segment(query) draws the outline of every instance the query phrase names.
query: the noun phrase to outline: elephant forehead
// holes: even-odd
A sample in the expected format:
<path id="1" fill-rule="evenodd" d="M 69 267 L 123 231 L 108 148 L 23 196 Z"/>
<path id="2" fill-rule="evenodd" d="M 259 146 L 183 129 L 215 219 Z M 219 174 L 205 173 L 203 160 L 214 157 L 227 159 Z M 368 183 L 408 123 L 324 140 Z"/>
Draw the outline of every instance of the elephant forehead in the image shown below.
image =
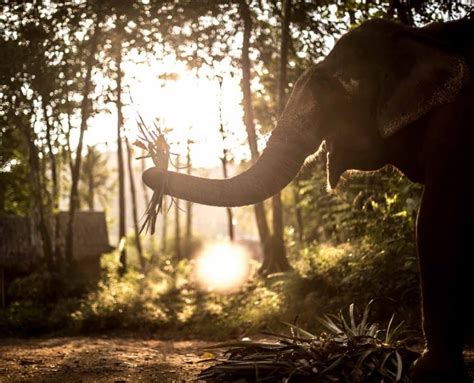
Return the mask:
<path id="1" fill-rule="evenodd" d="M 349 95 L 353 95 L 357 93 L 359 89 L 360 81 L 360 80 L 356 78 L 349 73 L 346 73 L 341 71 L 337 71 L 334 75 L 334 77 L 342 86 Z"/>
<path id="2" fill-rule="evenodd" d="M 290 97 L 287 104 L 287 110 L 290 115 L 305 113 L 309 112 L 315 105 L 316 99 L 313 88 L 312 83 L 314 80 L 314 76 L 315 70 L 316 69 L 312 68 L 306 71 L 298 80 Z"/>
<path id="3" fill-rule="evenodd" d="M 395 40 L 395 34 L 405 28 L 391 22 L 384 20 L 373 20 L 365 23 L 341 37 L 325 61 L 327 67 L 333 67 L 333 72 L 341 69 L 345 73 L 352 72 L 352 77 L 367 73 L 390 55 L 390 51 L 393 47 Z"/>

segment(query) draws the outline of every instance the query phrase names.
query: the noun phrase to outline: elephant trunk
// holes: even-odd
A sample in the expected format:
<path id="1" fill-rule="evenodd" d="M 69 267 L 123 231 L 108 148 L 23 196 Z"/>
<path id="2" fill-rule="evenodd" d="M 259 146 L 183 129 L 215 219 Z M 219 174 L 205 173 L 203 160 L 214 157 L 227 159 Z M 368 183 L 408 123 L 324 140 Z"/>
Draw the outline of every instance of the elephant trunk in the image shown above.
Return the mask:
<path id="1" fill-rule="evenodd" d="M 303 129 L 299 129 L 284 127 L 279 123 L 273 132 L 261 156 L 248 170 L 234 177 L 227 179 L 207 179 L 169 171 L 165 174 L 156 168 L 148 169 L 143 175 L 143 180 L 147 185 L 156 190 L 165 182 L 164 189 L 165 194 L 197 203 L 214 206 L 231 207 L 249 205 L 258 203 L 274 195 L 284 188 L 297 175 L 307 156 L 315 152 L 321 144 L 321 140 L 315 143 L 314 137 L 307 137 Z"/>

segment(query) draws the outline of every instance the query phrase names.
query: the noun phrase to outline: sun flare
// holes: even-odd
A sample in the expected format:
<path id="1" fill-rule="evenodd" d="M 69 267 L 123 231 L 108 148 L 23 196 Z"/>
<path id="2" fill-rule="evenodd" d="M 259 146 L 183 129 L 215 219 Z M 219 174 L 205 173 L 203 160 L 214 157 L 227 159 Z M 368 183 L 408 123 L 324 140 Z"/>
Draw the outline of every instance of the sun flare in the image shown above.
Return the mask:
<path id="1" fill-rule="evenodd" d="M 228 292 L 236 289 L 246 281 L 249 275 L 250 269 L 250 259 L 246 250 L 241 246 L 225 242 L 213 244 L 205 247 L 201 253 L 197 256 L 195 264 L 195 272 L 197 280 L 201 287 L 209 291 Z"/>
<path id="2" fill-rule="evenodd" d="M 203 73 L 190 70 L 182 63 L 176 61 L 171 57 L 166 57 L 161 61 L 152 58 L 144 62 L 138 55 L 131 54 L 129 60 L 124 63 L 125 85 L 123 94 L 125 125 L 125 133 L 132 143 L 138 134 L 137 115 L 141 115 L 147 124 L 153 126 L 154 119 L 159 119 L 161 127 L 166 129 L 168 141 L 172 152 L 184 156 L 186 152 L 186 144 L 188 140 L 192 141 L 191 151 L 194 167 L 213 167 L 219 165 L 223 146 L 222 138 L 219 132 L 220 121 L 219 106 L 222 105 L 222 122 L 227 133 L 226 147 L 237 147 L 245 138 L 242 116 L 240 81 L 236 76 L 225 75 L 231 66 L 220 68 L 224 72 L 220 73 L 209 70 Z M 116 141 L 116 117 L 114 107 L 109 105 L 111 111 L 98 113 L 91 120 L 91 125 L 86 136 L 86 145 L 105 144 L 112 148 Z M 115 85 L 107 79 L 99 77 L 95 81 L 106 87 Z M 243 158 L 247 154 L 238 150 L 233 154 L 237 158 Z M 224 79 L 221 89 L 215 75 L 223 75 Z M 77 139 L 73 134 L 73 140 Z"/>

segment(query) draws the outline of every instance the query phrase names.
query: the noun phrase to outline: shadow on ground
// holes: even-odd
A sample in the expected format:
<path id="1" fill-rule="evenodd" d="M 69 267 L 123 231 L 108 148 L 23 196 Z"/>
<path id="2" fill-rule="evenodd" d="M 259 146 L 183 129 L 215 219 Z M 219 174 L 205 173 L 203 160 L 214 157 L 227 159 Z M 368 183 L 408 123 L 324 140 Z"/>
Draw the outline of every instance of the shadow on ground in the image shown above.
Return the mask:
<path id="1" fill-rule="evenodd" d="M 0 382 L 84 382 L 112 382 L 116 383 L 129 382 L 186 382 L 193 381 L 200 369 L 206 366 L 197 362 L 205 356 L 203 349 L 208 343 L 200 341 L 173 341 L 145 340 L 121 338 L 98 338 L 79 337 L 71 338 L 31 339 L 27 340 L 13 339 L 2 341 L 0 347 Z"/>
<path id="2" fill-rule="evenodd" d="M 198 341 L 169 341 L 115 337 L 67 337 L 63 338 L 31 339 L 5 339 L 0 342 L 0 383 L 30 382 L 34 383 L 47 382 L 76 382 L 87 383 L 91 382 L 104 383 L 146 382 L 173 383 L 194 381 L 199 371 L 208 365 L 197 362 L 208 357 L 203 349 L 210 342 Z M 472 349 L 465 353 L 470 373 L 474 378 L 474 350 Z"/>

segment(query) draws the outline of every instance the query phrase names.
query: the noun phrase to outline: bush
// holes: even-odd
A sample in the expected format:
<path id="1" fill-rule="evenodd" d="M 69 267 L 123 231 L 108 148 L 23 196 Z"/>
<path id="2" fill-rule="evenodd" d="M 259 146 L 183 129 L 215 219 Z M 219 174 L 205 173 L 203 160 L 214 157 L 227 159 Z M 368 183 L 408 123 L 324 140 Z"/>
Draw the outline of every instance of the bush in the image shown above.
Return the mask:
<path id="1" fill-rule="evenodd" d="M 306 231 L 304 241 L 300 241 L 290 221 L 287 232 L 288 255 L 294 271 L 265 278 L 252 277 L 237 293 L 225 295 L 199 291 L 192 277 L 192 261 L 184 260 L 176 262 L 170 254 L 162 254 L 145 277 L 139 271 L 137 257 L 132 255 L 130 271 L 123 277 L 117 277 L 118 257 L 116 252 L 103 257 L 103 276 L 96 288 L 87 292 L 63 277 L 42 272 L 35 273 L 14 283 L 9 294 L 13 301 L 0 320 L 0 329 L 21 334 L 28 334 L 59 330 L 77 333 L 116 331 L 141 331 L 152 332 L 165 328 L 170 335 L 175 334 L 217 338 L 241 335 L 261 329 L 272 330 L 279 326 L 281 319 L 292 323 L 298 316 L 298 323 L 311 331 L 319 331 L 319 325 L 315 318 L 353 303 L 363 307 L 373 298 L 372 320 L 386 322 L 395 310 L 410 324 L 418 326 L 419 289 L 414 234 L 415 215 L 420 189 L 395 173 L 386 170 L 376 176 L 358 175 L 347 185 L 343 185 L 336 194 L 320 193 L 326 184 L 320 171 L 313 172 L 303 184 L 299 205 L 305 217 Z"/>

